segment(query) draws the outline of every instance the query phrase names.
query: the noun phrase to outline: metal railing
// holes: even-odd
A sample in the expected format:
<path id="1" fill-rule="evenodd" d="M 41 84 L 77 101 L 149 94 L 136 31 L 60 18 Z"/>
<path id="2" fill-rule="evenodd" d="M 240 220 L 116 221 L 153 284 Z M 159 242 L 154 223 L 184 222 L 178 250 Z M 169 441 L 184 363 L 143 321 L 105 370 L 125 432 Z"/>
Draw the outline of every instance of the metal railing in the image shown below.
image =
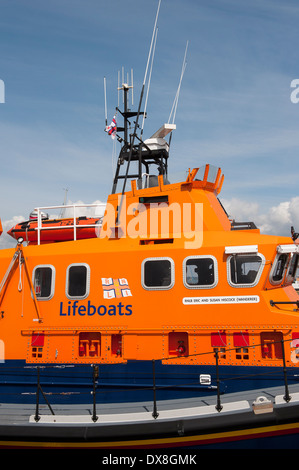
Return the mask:
<path id="1" fill-rule="evenodd" d="M 215 366 L 216 384 L 217 392 L 215 409 L 220 413 L 223 408 L 221 401 L 220 378 L 220 368 L 222 367 L 219 363 L 219 355 L 223 353 L 223 349 L 214 348 L 214 350 L 206 353 L 198 353 L 191 356 L 199 356 L 209 354 L 213 354 L 215 358 Z M 282 364 L 283 380 L 285 393 L 283 398 L 286 403 L 290 402 L 292 398 L 289 392 L 289 388 L 287 376 L 287 368 L 286 363 L 284 342 L 289 342 L 292 340 L 281 340 L 277 341 L 273 341 L 272 344 L 281 343 L 282 359 Z M 99 364 L 92 364 L 92 380 L 93 412 L 91 418 L 94 423 L 98 420 L 96 397 L 98 384 L 99 372 Z M 153 394 L 153 407 L 152 416 L 155 420 L 159 417 L 157 402 L 157 390 L 163 389 L 163 386 L 157 388 L 156 381 L 156 367 L 155 369 L 156 362 L 161 361 L 152 359 L 152 387 L 143 390 L 152 390 Z M 38 365 L 37 370 L 36 408 L 35 417 L 36 422 L 40 420 L 39 409 L 39 395 L 42 394 L 52 414 L 55 414 L 44 392 L 40 383 L 40 368 Z M 262 347 L 262 344 L 258 345 L 247 346 L 250 348 Z M 227 352 L 231 350 L 236 350 L 241 348 L 224 349 Z M 171 357 L 167 359 L 178 359 L 178 357 Z M 182 356 L 182 358 L 191 357 L 189 356 Z M 166 387 L 169 389 L 169 385 Z"/>
<path id="2" fill-rule="evenodd" d="M 45 211 L 61 209 L 70 209 L 72 213 L 71 219 L 73 219 L 73 224 L 68 225 L 67 228 L 73 228 L 73 239 L 76 240 L 77 238 L 77 229 L 82 227 L 82 225 L 78 225 L 76 222 L 77 217 L 83 216 L 82 211 L 83 208 L 96 208 L 103 209 L 103 215 L 95 216 L 94 214 L 92 217 L 99 217 L 99 218 L 103 216 L 106 205 L 105 203 L 95 203 L 93 204 L 76 204 L 56 206 L 40 207 L 36 208 L 37 218 L 37 228 L 36 226 L 37 234 L 37 244 L 40 245 L 41 237 L 41 231 L 48 230 L 55 230 L 64 229 L 67 227 L 57 225 L 49 227 L 42 224 L 43 220 L 43 214 Z M 87 224 L 83 227 L 92 227 L 95 225 L 89 225 Z M 88 217 L 92 216 L 84 214 Z M 78 213 L 81 209 L 81 214 Z"/>

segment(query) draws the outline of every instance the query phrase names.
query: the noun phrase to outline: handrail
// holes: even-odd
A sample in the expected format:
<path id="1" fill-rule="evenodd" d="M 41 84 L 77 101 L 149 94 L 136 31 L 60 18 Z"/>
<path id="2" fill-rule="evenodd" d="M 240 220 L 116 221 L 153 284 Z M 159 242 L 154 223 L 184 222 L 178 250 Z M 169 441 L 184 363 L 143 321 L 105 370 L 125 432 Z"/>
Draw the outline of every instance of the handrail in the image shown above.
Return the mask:
<path id="1" fill-rule="evenodd" d="M 224 407 L 221 405 L 220 390 L 220 386 L 219 369 L 222 365 L 219 365 L 219 349 L 216 348 L 212 351 L 195 354 L 197 356 L 205 354 L 214 354 L 215 358 L 216 373 L 217 393 L 216 410 L 220 413 Z M 289 393 L 287 377 L 287 371 L 285 357 L 285 352 L 284 343 L 293 341 L 289 339 L 283 340 L 284 339 L 272 342 L 273 344 L 280 343 L 282 347 L 283 378 L 285 390 L 285 394 L 283 398 L 286 403 L 290 402 L 292 398 Z M 152 359 L 152 365 L 153 385 L 150 387 L 144 388 L 144 390 L 153 390 L 153 407 L 152 418 L 157 419 L 159 415 L 157 408 L 157 400 L 156 395 L 157 389 L 161 389 L 164 387 L 156 387 L 156 377 L 155 364 L 158 359 Z M 91 418 L 94 423 L 98 420 L 98 416 L 96 412 L 96 397 L 99 373 L 99 364 L 93 364 L 93 389 L 92 393 L 93 399 L 93 412 Z M 41 392 L 52 414 L 54 413 L 42 389 L 40 382 L 40 368 L 38 365 L 37 370 L 37 379 L 36 402 L 36 408 L 35 419 L 37 422 L 40 418 L 39 413 L 39 392 Z M 241 348 L 225 348 L 225 351 L 240 349 Z M 253 345 L 247 347 L 249 348 L 253 348 L 261 346 L 261 345 Z M 169 388 L 168 384 L 167 388 Z"/>
<path id="2" fill-rule="evenodd" d="M 74 229 L 74 240 L 76 240 L 77 232 L 77 227 L 81 227 L 76 222 L 76 218 L 79 217 L 76 211 L 81 208 L 93 208 L 91 207 L 100 208 L 105 208 L 107 204 L 103 203 L 94 203 L 92 204 L 75 204 L 55 206 L 41 207 L 36 208 L 37 214 L 37 228 L 36 226 L 37 234 L 37 244 L 40 245 L 40 232 L 43 230 L 53 230 L 53 228 L 58 229 L 65 229 L 65 227 L 58 226 L 52 227 L 46 227 L 42 225 L 42 212 L 44 211 L 60 209 L 73 209 L 73 214 L 72 218 L 73 220 L 73 224 L 67 226 Z M 88 225 L 88 224 L 83 227 L 91 227 L 94 225 Z M 103 216 L 98 216 L 101 217 Z"/>

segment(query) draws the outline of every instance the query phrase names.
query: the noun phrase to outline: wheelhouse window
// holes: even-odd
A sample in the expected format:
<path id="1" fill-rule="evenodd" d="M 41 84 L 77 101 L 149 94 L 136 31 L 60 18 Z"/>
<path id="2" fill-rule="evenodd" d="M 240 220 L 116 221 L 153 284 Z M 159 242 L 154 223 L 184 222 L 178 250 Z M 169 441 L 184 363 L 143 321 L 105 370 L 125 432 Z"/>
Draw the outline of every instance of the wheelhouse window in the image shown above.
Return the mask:
<path id="1" fill-rule="evenodd" d="M 265 262 L 265 258 L 261 255 L 245 254 L 234 254 L 228 258 L 227 266 L 228 268 L 228 281 L 231 286 L 236 287 L 252 287 L 258 284 Z"/>
<path id="2" fill-rule="evenodd" d="M 299 256 L 297 253 L 293 253 L 292 256 L 291 261 L 290 261 L 286 277 L 286 282 L 289 283 L 293 283 L 296 277 L 297 270 L 298 266 Z"/>
<path id="3" fill-rule="evenodd" d="M 145 289 L 154 290 L 163 290 L 172 288 L 174 284 L 174 264 L 172 259 L 168 258 L 151 258 L 143 261 L 142 266 L 142 284 Z"/>
<path id="4" fill-rule="evenodd" d="M 85 264 L 73 264 L 68 267 L 67 271 L 66 288 L 66 294 L 68 298 L 85 299 L 89 294 L 90 272 L 89 266 Z"/>
<path id="5" fill-rule="evenodd" d="M 33 284 L 35 295 L 38 300 L 49 300 L 53 297 L 54 293 L 55 275 L 55 267 L 48 265 L 38 266 L 34 268 L 33 275 Z"/>
<path id="6" fill-rule="evenodd" d="M 284 254 L 279 254 L 277 255 L 272 268 L 270 275 L 270 282 L 273 284 L 279 284 L 283 281 L 284 277 L 286 271 L 289 258 L 289 253 L 282 253 Z"/>
<path id="7" fill-rule="evenodd" d="M 183 275 L 184 285 L 188 288 L 192 289 L 203 288 L 212 288 L 216 286 L 218 281 L 218 274 L 217 263 L 216 259 L 212 256 L 193 256 L 185 259 L 183 265 Z"/>

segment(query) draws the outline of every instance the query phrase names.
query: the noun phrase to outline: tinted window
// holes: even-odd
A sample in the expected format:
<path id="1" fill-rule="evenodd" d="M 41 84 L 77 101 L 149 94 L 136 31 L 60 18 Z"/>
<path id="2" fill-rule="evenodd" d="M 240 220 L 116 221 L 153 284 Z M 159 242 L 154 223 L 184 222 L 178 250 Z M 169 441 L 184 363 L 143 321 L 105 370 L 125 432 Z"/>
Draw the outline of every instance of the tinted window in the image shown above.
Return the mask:
<path id="1" fill-rule="evenodd" d="M 262 257 L 255 255 L 242 255 L 236 254 L 231 257 L 229 262 L 230 272 L 230 282 L 235 285 L 253 285 L 258 279 L 257 277 L 259 273 L 262 263 Z"/>
<path id="2" fill-rule="evenodd" d="M 298 265 L 299 255 L 297 254 L 293 254 L 289 267 L 288 273 L 288 277 L 292 280 L 295 278 L 297 270 Z"/>
<path id="3" fill-rule="evenodd" d="M 53 267 L 37 267 L 34 271 L 33 284 L 36 297 L 40 300 L 43 299 L 48 299 L 52 297 L 54 288 L 54 284 Z"/>
<path id="4" fill-rule="evenodd" d="M 154 288 L 166 289 L 172 287 L 174 281 L 173 276 L 172 261 L 168 259 L 155 259 L 151 260 L 147 260 L 143 262 L 143 283 L 144 287 L 149 288 L 156 289 Z"/>
<path id="5" fill-rule="evenodd" d="M 280 254 L 276 259 L 271 279 L 274 283 L 278 283 L 281 282 L 284 276 L 285 271 L 287 264 L 289 256 L 289 254 Z"/>
<path id="6" fill-rule="evenodd" d="M 89 272 L 89 268 L 85 265 L 73 265 L 68 268 L 67 285 L 67 295 L 70 297 L 80 298 L 88 296 Z"/>
<path id="7" fill-rule="evenodd" d="M 187 287 L 197 287 L 204 286 L 210 287 L 215 285 L 216 281 L 215 263 L 213 258 L 209 257 L 196 257 L 192 258 L 188 258 L 185 262 L 185 279 L 185 283 Z"/>

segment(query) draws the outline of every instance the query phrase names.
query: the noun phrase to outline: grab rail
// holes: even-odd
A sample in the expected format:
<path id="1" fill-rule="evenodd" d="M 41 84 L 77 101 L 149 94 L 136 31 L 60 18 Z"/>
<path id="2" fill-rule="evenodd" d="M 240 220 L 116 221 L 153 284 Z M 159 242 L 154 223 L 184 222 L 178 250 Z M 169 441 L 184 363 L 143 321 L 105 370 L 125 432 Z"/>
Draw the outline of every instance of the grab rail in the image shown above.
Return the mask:
<path id="1" fill-rule="evenodd" d="M 37 216 L 37 228 L 36 226 L 37 234 L 37 244 L 40 245 L 40 235 L 41 231 L 45 230 L 62 229 L 66 228 L 63 226 L 47 227 L 42 225 L 43 217 L 43 213 L 44 211 L 60 209 L 72 209 L 73 214 L 71 218 L 73 219 L 73 224 L 68 226 L 68 228 L 73 228 L 74 240 L 76 240 L 77 236 L 77 228 L 81 226 L 76 223 L 76 218 L 80 216 L 78 213 L 78 209 L 87 208 L 100 208 L 105 210 L 106 204 L 104 203 L 96 203 L 92 204 L 76 204 L 56 206 L 40 207 L 36 208 Z M 84 227 L 92 227 L 93 225 L 86 224 Z M 103 216 L 101 215 L 99 218 Z"/>
<path id="2" fill-rule="evenodd" d="M 194 355 L 199 356 L 205 354 L 214 354 L 215 359 L 216 373 L 217 395 L 215 408 L 220 413 L 223 408 L 221 401 L 219 370 L 221 366 L 219 364 L 219 349 L 215 347 L 214 351 L 210 351 L 206 353 L 199 353 Z M 289 392 L 289 387 L 288 385 L 284 343 L 291 340 L 287 340 L 273 341 L 273 343 L 280 343 L 282 348 L 282 355 L 283 377 L 285 392 L 283 398 L 286 403 L 290 402 L 292 398 Z M 91 418 L 93 422 L 97 422 L 98 418 L 96 407 L 96 397 L 97 381 L 99 377 L 99 365 L 92 364 L 93 371 L 92 374 L 93 384 L 92 382 L 93 388 L 92 394 L 93 398 L 93 412 Z M 152 389 L 153 393 L 153 407 L 152 418 L 157 419 L 159 415 L 157 407 L 157 399 L 156 395 L 159 387 L 156 386 L 156 375 L 155 364 L 158 360 L 152 359 L 152 376 L 153 384 L 151 388 L 147 388 L 147 390 Z M 36 423 L 40 419 L 39 412 L 39 393 L 41 392 L 52 414 L 55 415 L 47 399 L 45 394 L 42 389 L 40 382 L 40 367 L 37 367 L 37 378 L 36 401 L 36 409 L 35 418 Z M 247 347 L 249 348 L 261 346 L 262 345 L 253 345 Z M 239 349 L 237 348 L 230 348 L 225 350 L 227 351 L 233 349 Z"/>

